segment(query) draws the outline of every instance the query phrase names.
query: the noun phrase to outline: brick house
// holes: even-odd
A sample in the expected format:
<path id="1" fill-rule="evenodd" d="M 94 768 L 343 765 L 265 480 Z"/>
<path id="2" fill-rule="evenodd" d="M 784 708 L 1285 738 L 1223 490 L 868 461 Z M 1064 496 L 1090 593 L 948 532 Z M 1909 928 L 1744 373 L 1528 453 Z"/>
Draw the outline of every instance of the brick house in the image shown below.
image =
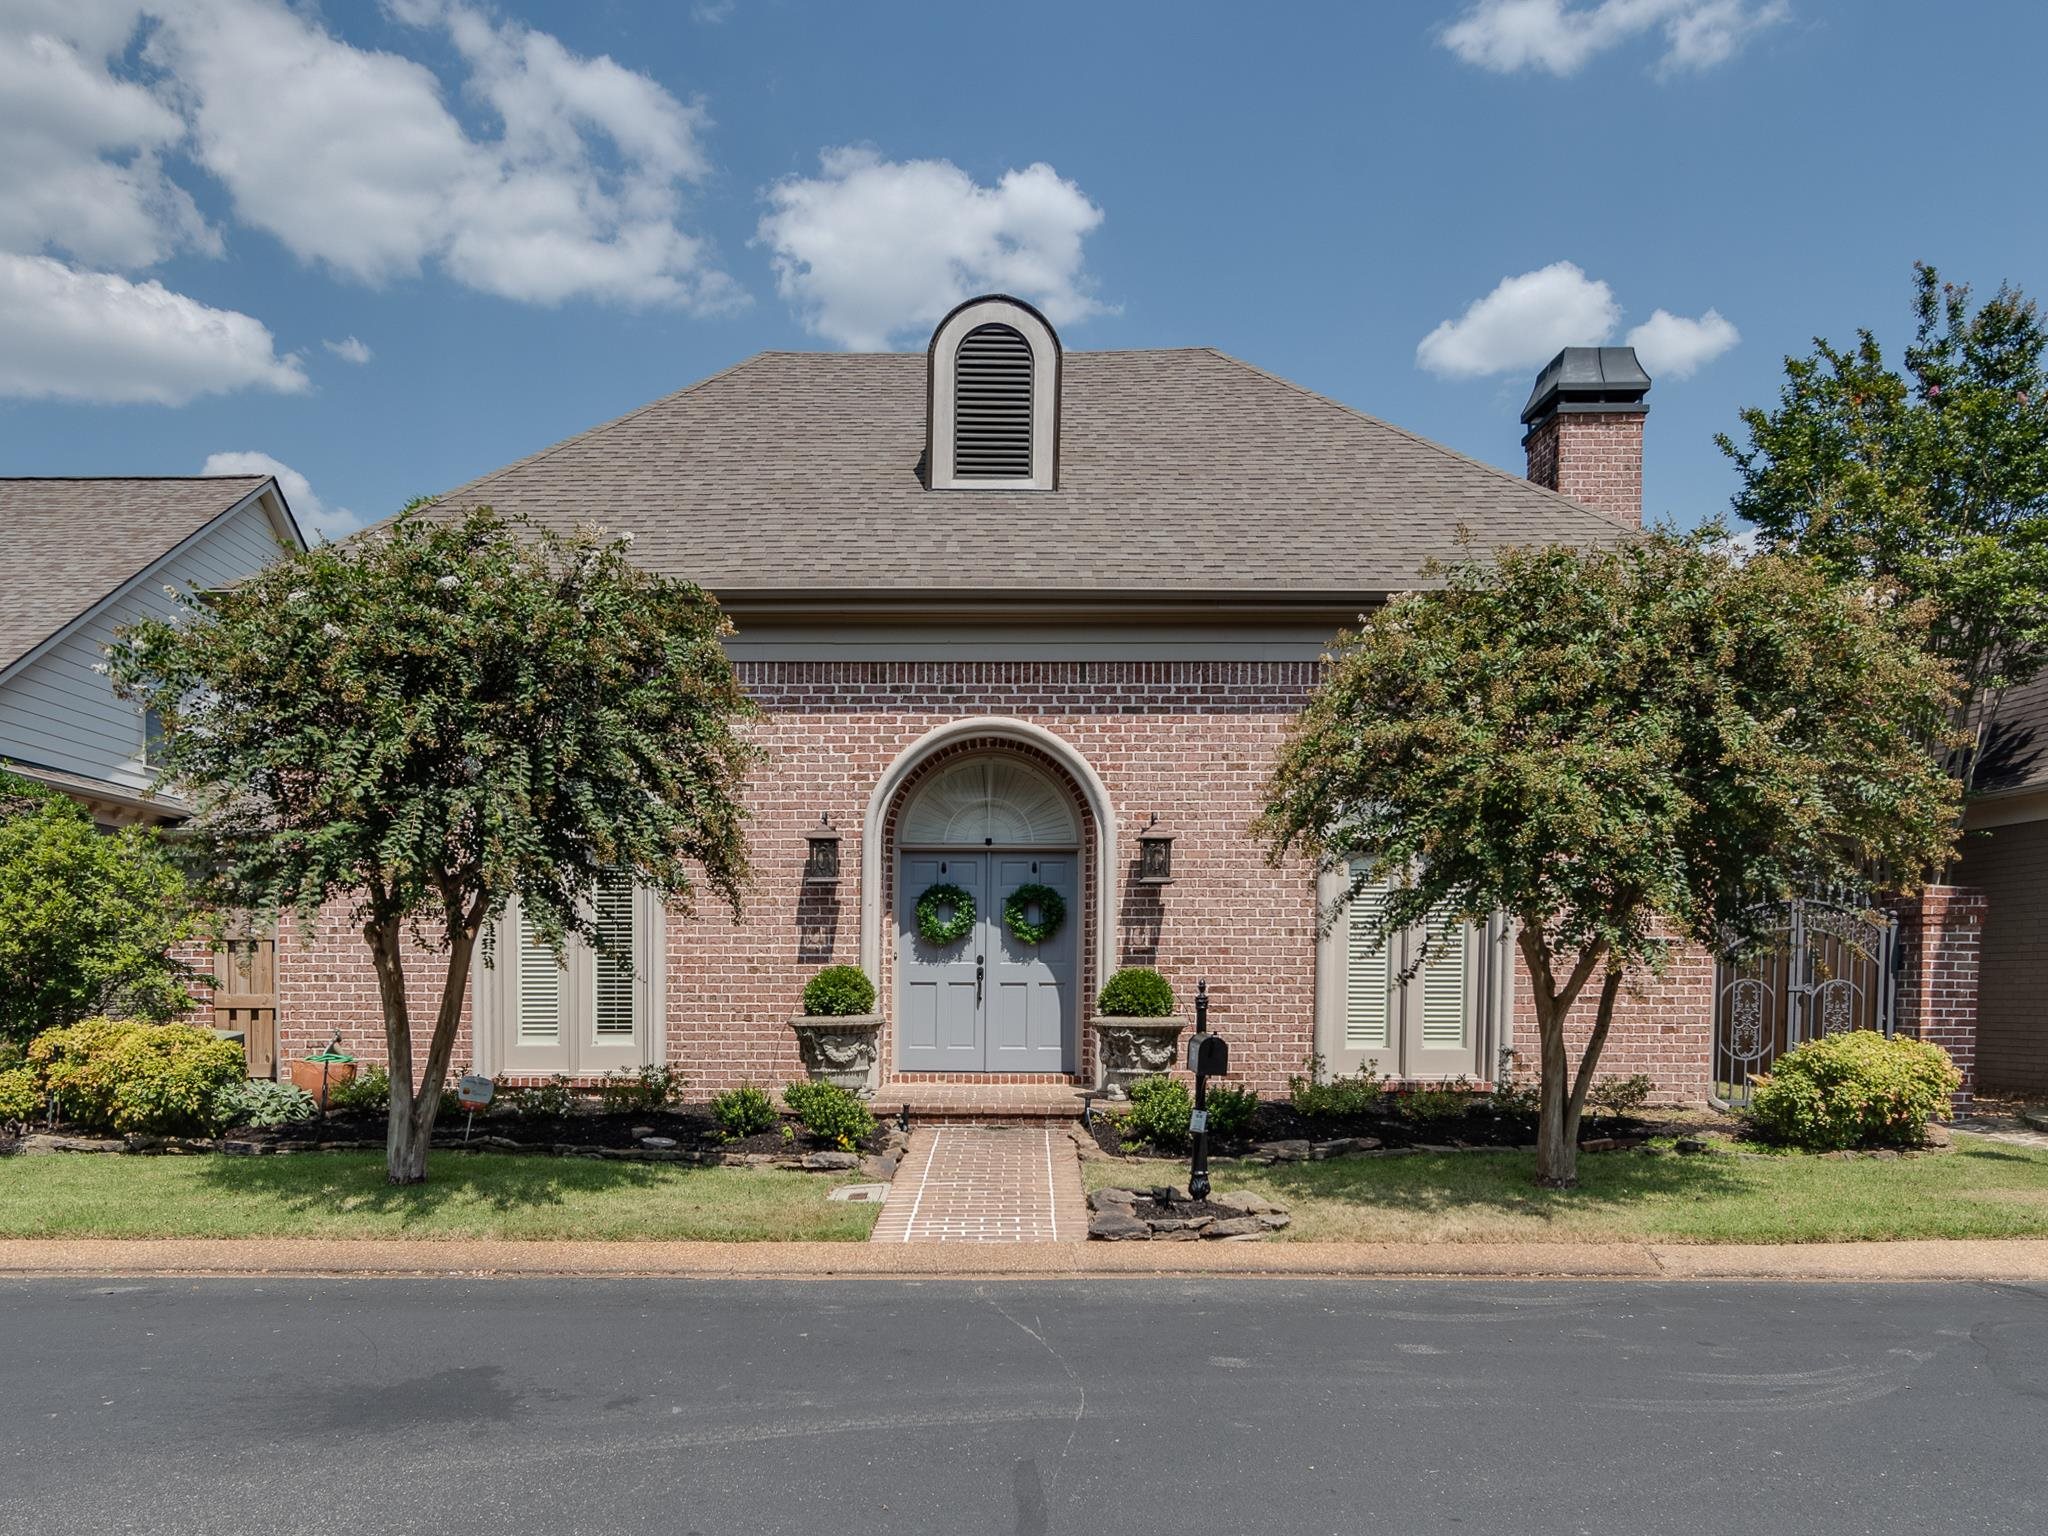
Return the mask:
<path id="1" fill-rule="evenodd" d="M 1958 879 L 1982 898 L 1981 986 L 1975 1019 L 1978 1077 L 1987 1089 L 2036 1097 L 2048 1092 L 2048 675 L 2015 690 L 2004 702 L 1979 767 L 1977 789 L 1967 810 Z"/>
<path id="2" fill-rule="evenodd" d="M 1505 925 L 1475 925 L 1405 983 L 1400 956 L 1368 956 L 1345 926 L 1319 936 L 1314 873 L 1270 865 L 1247 831 L 1277 744 L 1315 683 L 1329 637 L 1461 547 L 1618 540 L 1640 521 L 1646 377 L 1629 349 L 1569 349 L 1541 373 L 1523 416 L 1531 479 L 1496 470 L 1208 348 L 1068 353 L 1029 304 L 988 296 L 953 310 L 922 354 L 764 354 L 450 492 L 440 502 L 631 534 L 636 559 L 704 585 L 736 621 L 731 647 L 768 755 L 749 786 L 755 885 L 742 918 L 672 915 L 629 890 L 608 894 L 603 918 L 632 940 L 632 973 L 574 949 L 560 970 L 509 912 L 494 962 L 474 982 L 456 1060 L 497 1075 L 586 1077 L 648 1062 L 676 1063 L 698 1091 L 801 1072 L 790 1016 L 807 978 L 825 964 L 860 964 L 879 990 L 878 1101 L 1065 1096 L 1096 1080 L 1091 999 L 1119 966 L 1157 967 L 1186 1002 L 1203 979 L 1241 1081 L 1275 1091 L 1315 1053 L 1338 1072 L 1365 1066 L 1415 1079 L 1489 1078 L 1500 1049 L 1531 1029 Z M 277 940 L 281 1055 L 315 1049 L 336 1033 L 364 1060 L 382 1055 L 380 1009 L 361 937 L 338 913 Z M 1690 955 L 1626 1003 L 1607 1051 L 1609 1071 L 1650 1073 L 1667 1099 L 1707 1096 L 1713 965 Z M 914 904 L 934 884 L 968 889 L 977 915 L 965 940 L 935 947 L 916 934 Z M 1025 884 L 1059 892 L 1066 921 L 1042 944 L 1018 945 L 1003 928 L 1004 897 Z M 840 836 L 837 880 L 808 880 L 809 837 L 825 824 Z M 1170 835 L 1171 884 L 1139 878 L 1140 832 Z M 411 983 L 426 998 L 433 964 L 422 956 Z"/>

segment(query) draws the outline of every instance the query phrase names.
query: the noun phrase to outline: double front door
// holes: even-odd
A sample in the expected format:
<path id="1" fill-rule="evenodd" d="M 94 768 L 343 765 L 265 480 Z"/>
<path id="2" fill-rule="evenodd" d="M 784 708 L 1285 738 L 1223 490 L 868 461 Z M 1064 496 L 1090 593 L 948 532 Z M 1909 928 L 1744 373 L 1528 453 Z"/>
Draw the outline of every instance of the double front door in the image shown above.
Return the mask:
<path id="1" fill-rule="evenodd" d="M 1074 854 L 1007 853 L 979 851 L 903 854 L 897 891 L 898 1067 L 905 1071 L 1062 1073 L 1075 1071 L 1075 1021 L 1081 915 Z M 1067 909 L 1057 930 L 1037 945 L 1020 942 L 1004 923 L 1004 903 L 1012 893 L 1034 884 L 1055 890 Z M 935 886 L 956 886 L 969 893 L 975 919 L 962 939 L 935 945 L 920 935 L 916 911 L 920 897 Z"/>

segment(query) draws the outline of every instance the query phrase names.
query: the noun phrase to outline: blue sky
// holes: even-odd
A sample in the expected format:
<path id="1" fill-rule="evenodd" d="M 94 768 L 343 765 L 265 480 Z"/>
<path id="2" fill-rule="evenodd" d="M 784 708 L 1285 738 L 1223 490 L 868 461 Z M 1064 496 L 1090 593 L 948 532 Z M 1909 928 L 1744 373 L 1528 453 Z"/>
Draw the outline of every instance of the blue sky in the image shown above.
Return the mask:
<path id="1" fill-rule="evenodd" d="M 2048 8 L 1989 0 L 1497 0 L 1289 6 L 796 4 L 793 0 L 600 0 L 574 5 L 408 0 L 289 9 L 273 0 L 5 0 L 0 5 L 0 474 L 193 473 L 217 455 L 263 454 L 306 477 L 297 495 L 338 528 L 488 470 L 767 348 L 921 344 L 931 321 L 964 293 L 1003 286 L 1046 304 L 1071 348 L 1210 344 L 1467 452 L 1520 470 L 1518 410 L 1543 354 L 1566 341 L 1641 339 L 1654 375 L 1647 508 L 1688 523 L 1725 508 L 1732 480 L 1711 436 L 1775 390 L 1782 354 L 1870 323 L 1894 350 L 1905 334 L 1911 262 L 1927 258 L 1958 279 L 2047 290 L 2048 218 L 2028 166 Z"/>

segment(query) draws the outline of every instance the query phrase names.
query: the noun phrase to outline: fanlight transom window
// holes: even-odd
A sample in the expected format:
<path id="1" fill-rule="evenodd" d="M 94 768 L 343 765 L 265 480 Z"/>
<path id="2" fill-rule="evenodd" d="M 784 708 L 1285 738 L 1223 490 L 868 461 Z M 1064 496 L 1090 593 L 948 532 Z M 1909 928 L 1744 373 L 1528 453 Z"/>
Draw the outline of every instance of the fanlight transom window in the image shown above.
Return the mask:
<path id="1" fill-rule="evenodd" d="M 898 840 L 904 845 L 928 846 L 1077 847 L 1081 828 L 1070 796 L 1047 776 L 1017 759 L 993 756 L 971 759 L 939 771 L 914 794 L 903 815 Z"/>

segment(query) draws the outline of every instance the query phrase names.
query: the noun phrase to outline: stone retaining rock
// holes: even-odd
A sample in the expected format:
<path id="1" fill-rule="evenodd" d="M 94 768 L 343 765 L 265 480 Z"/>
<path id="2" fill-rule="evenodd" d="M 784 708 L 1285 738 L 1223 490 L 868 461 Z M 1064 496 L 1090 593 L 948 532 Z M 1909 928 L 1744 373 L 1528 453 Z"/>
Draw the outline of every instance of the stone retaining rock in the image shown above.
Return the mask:
<path id="1" fill-rule="evenodd" d="M 1243 1191 L 1212 1193 L 1206 1205 L 1231 1213 L 1220 1217 L 1211 1210 L 1198 1210 L 1185 1192 L 1167 1187 L 1140 1190 L 1109 1186 L 1092 1192 L 1088 1198 L 1092 1214 L 1089 1238 L 1113 1241 L 1159 1240 L 1164 1241 L 1252 1239 L 1287 1226 L 1291 1220 L 1284 1207 L 1266 1197 Z M 1140 1213 L 1138 1203 L 1144 1202 L 1151 1208 Z"/>

